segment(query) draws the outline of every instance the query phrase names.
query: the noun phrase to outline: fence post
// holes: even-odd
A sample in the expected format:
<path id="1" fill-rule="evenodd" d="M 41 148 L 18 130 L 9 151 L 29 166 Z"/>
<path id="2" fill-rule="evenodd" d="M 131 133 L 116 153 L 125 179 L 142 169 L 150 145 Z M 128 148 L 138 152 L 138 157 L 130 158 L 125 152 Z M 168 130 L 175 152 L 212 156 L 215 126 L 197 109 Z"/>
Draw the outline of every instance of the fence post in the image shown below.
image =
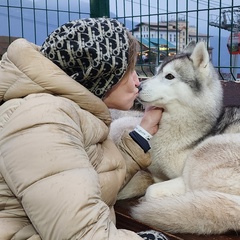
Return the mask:
<path id="1" fill-rule="evenodd" d="M 110 16 L 109 9 L 109 0 L 90 0 L 90 16 L 93 17 L 104 17 L 102 16 L 108 17 Z"/>

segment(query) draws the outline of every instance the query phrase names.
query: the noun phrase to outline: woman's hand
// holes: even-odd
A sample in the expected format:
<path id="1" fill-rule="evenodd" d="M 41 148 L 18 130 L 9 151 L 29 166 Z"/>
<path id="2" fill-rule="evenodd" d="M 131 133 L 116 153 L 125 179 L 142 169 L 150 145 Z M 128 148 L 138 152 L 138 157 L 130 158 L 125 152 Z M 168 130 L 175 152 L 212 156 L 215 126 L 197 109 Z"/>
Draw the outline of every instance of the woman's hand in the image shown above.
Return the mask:
<path id="1" fill-rule="evenodd" d="M 140 124 L 140 126 L 146 130 L 146 131 L 152 135 L 153 135 L 158 131 L 159 125 L 162 115 L 163 109 L 155 107 L 147 107 L 145 110 L 145 112 Z"/>

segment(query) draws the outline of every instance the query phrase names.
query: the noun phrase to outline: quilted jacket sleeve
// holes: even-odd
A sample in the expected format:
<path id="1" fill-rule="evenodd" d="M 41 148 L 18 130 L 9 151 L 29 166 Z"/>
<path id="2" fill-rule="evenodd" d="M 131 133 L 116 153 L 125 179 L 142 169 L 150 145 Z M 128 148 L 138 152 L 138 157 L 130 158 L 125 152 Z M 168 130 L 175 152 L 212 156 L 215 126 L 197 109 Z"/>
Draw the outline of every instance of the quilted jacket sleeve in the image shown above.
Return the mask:
<path id="1" fill-rule="evenodd" d="M 5 105 L 9 104 L 1 114 L 1 124 L 0 151 L 1 155 L 0 170 L 4 178 L 11 190 L 21 203 L 26 213 L 36 230 L 44 240 L 63 239 L 108 239 L 113 240 L 132 239 L 142 239 L 134 233 L 126 230 L 117 230 L 114 224 L 109 217 L 110 213 L 109 208 L 101 198 L 101 190 L 98 174 L 89 160 L 89 156 L 84 149 L 86 140 L 82 129 L 84 126 L 83 120 L 69 101 L 63 101 L 59 98 L 46 94 L 38 95 L 30 95 L 25 99 L 19 100 L 10 100 Z M 99 133 L 93 136 L 96 142 L 101 142 L 104 137 L 104 124 L 99 129 Z M 96 143 L 96 149 L 102 148 Z M 30 97 L 32 101 L 28 101 Z"/>
<path id="2" fill-rule="evenodd" d="M 146 169 L 151 163 L 151 160 L 149 152 L 145 153 L 141 147 L 130 137 L 129 132 L 127 129 L 126 131 L 124 131 L 121 137 L 121 141 L 118 143 L 118 147 L 122 153 L 124 157 L 126 164 L 126 174 L 124 183 L 122 187 L 124 187 L 138 171 L 142 169 Z"/>

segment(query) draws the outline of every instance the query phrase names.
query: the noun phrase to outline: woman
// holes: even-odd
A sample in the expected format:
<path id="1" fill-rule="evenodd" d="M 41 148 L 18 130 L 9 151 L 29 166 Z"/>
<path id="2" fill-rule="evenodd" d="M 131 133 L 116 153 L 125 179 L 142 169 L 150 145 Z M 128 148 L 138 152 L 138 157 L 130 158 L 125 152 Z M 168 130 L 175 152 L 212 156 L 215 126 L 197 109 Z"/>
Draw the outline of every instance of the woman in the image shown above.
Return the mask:
<path id="1" fill-rule="evenodd" d="M 119 191 L 139 169 L 147 167 L 150 163 L 149 154 L 145 153 L 149 148 L 148 142 L 144 137 L 133 131 L 133 138 L 126 132 L 118 149 L 108 136 L 111 119 L 108 108 L 129 109 L 132 105 L 138 93 L 139 80 L 134 70 L 136 51 L 136 42 L 122 25 L 116 20 L 103 18 L 95 19 L 90 18 L 66 23 L 51 33 L 44 43 L 41 48 L 23 39 L 19 39 L 13 42 L 3 56 L 0 65 L 0 97 L 2 104 L 0 108 L 0 149 L 1 153 L 0 168 L 0 239 L 46 239 L 50 240 L 65 239 L 142 239 L 136 233 L 129 231 L 116 229 L 113 208 Z M 153 109 L 146 113 L 141 123 L 141 127 L 146 130 L 145 134 L 155 134 L 161 115 L 161 110 Z"/>

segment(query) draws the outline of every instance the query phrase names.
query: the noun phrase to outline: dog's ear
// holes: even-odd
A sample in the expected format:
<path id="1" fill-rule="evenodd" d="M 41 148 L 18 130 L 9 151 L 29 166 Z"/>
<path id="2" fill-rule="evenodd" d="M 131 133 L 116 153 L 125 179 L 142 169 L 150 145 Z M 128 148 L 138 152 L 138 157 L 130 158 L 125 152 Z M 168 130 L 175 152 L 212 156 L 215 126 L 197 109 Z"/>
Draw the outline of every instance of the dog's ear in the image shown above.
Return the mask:
<path id="1" fill-rule="evenodd" d="M 209 54 L 207 50 L 206 46 L 204 42 L 200 42 L 198 43 L 197 43 L 195 48 L 194 48 L 192 53 L 190 57 L 193 61 L 193 62 L 196 67 L 201 67 L 199 66 L 205 67 L 207 66 L 210 60 L 209 58 Z"/>
<path id="2" fill-rule="evenodd" d="M 196 42 L 194 41 L 190 41 L 192 42 L 189 42 L 187 46 L 183 49 L 182 53 L 191 54 L 192 54 L 193 51 L 196 45 Z"/>

